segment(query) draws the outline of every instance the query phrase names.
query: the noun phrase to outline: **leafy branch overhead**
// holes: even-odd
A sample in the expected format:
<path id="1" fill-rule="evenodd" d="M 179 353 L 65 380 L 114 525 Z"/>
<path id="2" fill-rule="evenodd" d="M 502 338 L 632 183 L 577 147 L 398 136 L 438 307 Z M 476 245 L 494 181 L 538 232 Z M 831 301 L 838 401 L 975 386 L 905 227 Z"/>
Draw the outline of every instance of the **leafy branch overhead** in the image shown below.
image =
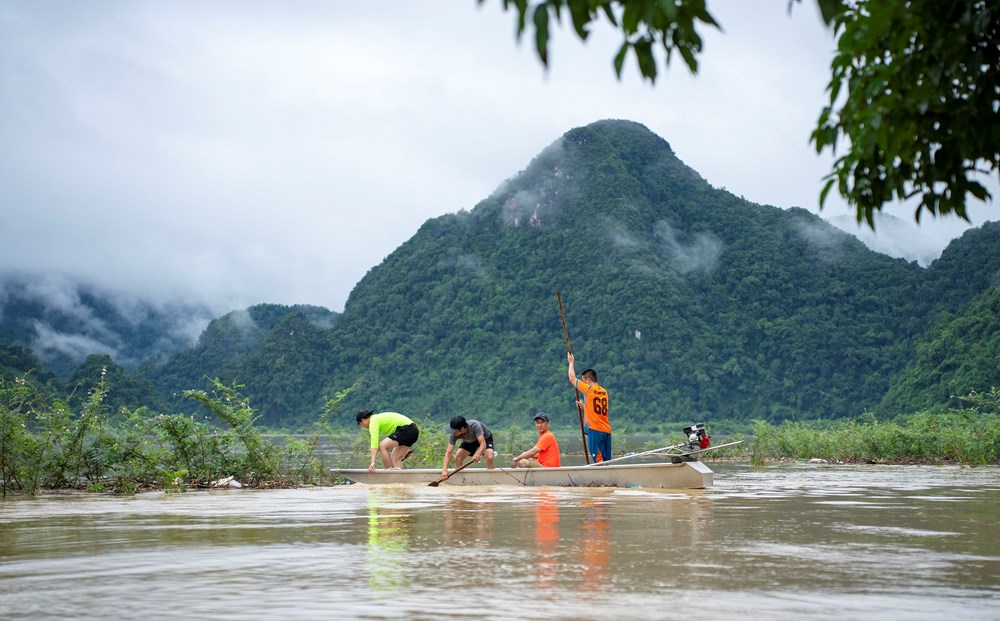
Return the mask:
<path id="1" fill-rule="evenodd" d="M 675 2 L 658 2 L 654 0 L 631 1 L 569 0 L 544 0 L 538 3 L 527 0 L 503 0 L 504 9 L 516 8 L 517 14 L 517 35 L 519 39 L 527 30 L 529 18 L 535 29 L 536 51 L 543 65 L 548 66 L 549 23 L 551 18 L 560 21 L 564 12 L 568 12 L 577 36 L 582 40 L 588 39 L 591 22 L 600 21 L 602 14 L 613 27 L 622 31 L 624 39 L 615 57 L 614 68 L 620 78 L 628 52 L 633 52 L 643 77 L 655 83 L 658 68 L 654 53 L 655 46 L 662 46 L 666 54 L 665 63 L 669 66 L 674 50 L 679 53 L 692 73 L 697 73 L 698 65 L 696 54 L 701 51 L 702 41 L 697 31 L 698 22 L 716 28 L 721 27 L 708 12 L 704 0 L 690 0 Z"/>
<path id="2" fill-rule="evenodd" d="M 857 219 L 873 227 L 873 215 L 893 200 L 919 199 L 914 216 L 918 222 L 924 210 L 935 216 L 952 213 L 967 220 L 966 203 L 969 196 L 983 201 L 993 198 L 980 180 L 1000 172 L 1000 15 L 1000 4 L 983 0 L 912 0 L 906 3 L 869 0 L 816 0 L 822 17 L 838 41 L 832 63 L 827 102 L 810 137 L 817 151 L 838 155 L 819 198 L 821 207 L 833 187 L 856 211 Z M 502 0 L 503 9 L 516 11 L 518 39 L 533 25 L 536 53 L 547 68 L 551 20 L 560 21 L 567 13 L 577 36 L 585 41 L 593 24 L 605 20 L 625 37 L 614 58 L 614 70 L 620 78 L 627 57 L 632 54 L 644 79 L 654 83 L 661 67 L 656 57 L 662 48 L 664 67 L 668 67 L 676 50 L 692 73 L 697 73 L 702 41 L 698 27 L 723 28 L 709 12 L 705 0 Z"/>

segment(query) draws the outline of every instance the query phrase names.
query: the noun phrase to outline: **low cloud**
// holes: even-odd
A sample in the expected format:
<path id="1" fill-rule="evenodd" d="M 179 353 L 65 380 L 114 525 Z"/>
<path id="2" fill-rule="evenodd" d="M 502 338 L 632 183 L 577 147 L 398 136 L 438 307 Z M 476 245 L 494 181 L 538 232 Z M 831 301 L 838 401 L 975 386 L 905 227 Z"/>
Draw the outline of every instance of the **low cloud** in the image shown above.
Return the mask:
<path id="1" fill-rule="evenodd" d="M 645 244 L 630 234 L 619 225 L 615 225 L 608 227 L 611 244 L 616 247 L 628 250 L 634 250 L 641 249 Z"/>
<path id="2" fill-rule="evenodd" d="M 490 276 L 490 269 L 486 266 L 484 266 L 481 260 L 473 254 L 463 253 L 448 258 L 445 263 L 447 267 L 459 269 L 467 271 L 480 278 L 484 278 Z"/>
<path id="3" fill-rule="evenodd" d="M 260 329 L 248 310 L 244 309 L 228 313 L 225 318 L 229 321 L 231 325 L 243 334 L 248 334 Z"/>
<path id="4" fill-rule="evenodd" d="M 916 224 L 890 214 L 879 212 L 874 217 L 876 227 L 874 231 L 866 225 L 859 225 L 854 216 L 838 216 L 828 220 L 831 224 L 846 233 L 854 236 L 872 250 L 892 257 L 915 261 L 922 266 L 927 266 L 941 255 L 943 250 L 951 240 L 934 236 Z"/>
<path id="5" fill-rule="evenodd" d="M 817 255 L 822 261 L 833 262 L 842 257 L 844 244 L 849 237 L 842 231 L 824 222 L 810 219 L 809 221 L 801 220 L 795 222 L 794 226 L 799 235 L 817 249 Z"/>
<path id="6" fill-rule="evenodd" d="M 537 192 L 522 190 L 506 200 L 503 206 L 503 220 L 506 225 L 514 227 L 532 227 L 537 228 L 541 226 L 541 216 L 540 212 L 541 202 Z"/>
<path id="7" fill-rule="evenodd" d="M 715 269 L 724 246 L 723 241 L 710 232 L 697 233 L 686 243 L 680 238 L 668 222 L 660 220 L 654 227 L 654 233 L 671 264 L 679 273 L 686 274 L 694 272 L 710 273 Z"/>
<path id="8" fill-rule="evenodd" d="M 117 348 L 97 339 L 80 333 L 72 334 L 57 331 L 43 322 L 35 322 L 34 326 L 36 335 L 31 344 L 31 348 L 41 362 L 45 362 L 64 357 L 74 360 L 81 361 L 89 355 L 94 354 L 108 354 L 117 362 L 121 363 L 121 357 Z"/>
<path id="9" fill-rule="evenodd" d="M 171 354 L 193 345 L 215 315 L 208 307 L 179 303 L 153 303 L 135 296 L 99 288 L 75 281 L 67 276 L 51 275 L 41 277 L 15 273 L 0 273 L 0 316 L 20 341 L 31 347 L 41 362 L 52 364 L 80 363 L 89 353 L 109 354 L 117 363 L 129 368 L 147 358 L 162 354 Z M 149 335 L 149 330 L 156 330 L 156 340 L 142 345 L 141 350 L 125 344 L 134 341 L 127 333 L 143 333 Z"/>

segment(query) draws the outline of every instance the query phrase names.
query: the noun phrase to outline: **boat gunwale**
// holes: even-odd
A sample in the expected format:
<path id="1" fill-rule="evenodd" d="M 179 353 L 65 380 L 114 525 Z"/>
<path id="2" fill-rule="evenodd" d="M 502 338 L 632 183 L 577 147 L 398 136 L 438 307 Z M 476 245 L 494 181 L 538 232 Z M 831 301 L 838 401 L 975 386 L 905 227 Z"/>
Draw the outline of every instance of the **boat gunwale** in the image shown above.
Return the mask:
<path id="1" fill-rule="evenodd" d="M 570 487 L 645 487 L 683 489 L 702 489 L 712 487 L 715 473 L 701 462 L 696 460 L 677 462 L 662 462 L 639 464 L 621 464 L 598 467 L 583 465 L 546 468 L 472 468 L 453 474 L 454 480 L 442 480 L 440 484 L 454 487 L 500 485 Z M 429 485 L 433 481 L 441 479 L 440 468 L 418 468 L 398 470 L 379 469 L 373 472 L 358 468 L 332 468 L 331 472 L 357 484 L 372 485 Z M 693 470 L 689 472 L 668 473 L 674 469 Z M 655 480 L 661 472 L 663 481 Z M 506 474 L 510 481 L 499 479 Z M 572 477 L 585 474 L 577 481 Z M 630 479 L 630 473 L 634 473 L 634 477 Z"/>

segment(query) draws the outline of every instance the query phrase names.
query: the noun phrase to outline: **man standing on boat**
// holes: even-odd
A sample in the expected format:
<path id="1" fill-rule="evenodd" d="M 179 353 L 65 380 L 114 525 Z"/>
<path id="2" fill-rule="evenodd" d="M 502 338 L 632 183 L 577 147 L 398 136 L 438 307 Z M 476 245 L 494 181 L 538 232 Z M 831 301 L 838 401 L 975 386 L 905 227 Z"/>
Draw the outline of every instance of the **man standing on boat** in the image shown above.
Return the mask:
<path id="1" fill-rule="evenodd" d="M 409 418 L 401 414 L 393 412 L 384 412 L 376 414 L 368 410 L 360 410 L 356 416 L 357 424 L 367 429 L 371 439 L 371 461 L 367 471 L 374 473 L 377 453 L 381 454 L 384 469 L 402 469 L 402 462 L 408 456 L 419 436 L 419 430 L 416 424 Z M 379 438 L 383 435 L 387 436 L 379 443 Z"/>
<path id="2" fill-rule="evenodd" d="M 448 446 L 445 452 L 441 475 L 445 481 L 448 477 L 448 465 L 454 450 L 455 452 L 455 468 L 461 468 L 467 456 L 472 455 L 472 462 L 479 462 L 482 456 L 486 457 L 487 469 L 494 469 L 494 455 L 493 434 L 486 425 L 476 420 L 468 420 L 462 416 L 455 416 L 450 421 Z M 456 452 L 455 445 L 460 438 L 461 442 Z"/>
<path id="3" fill-rule="evenodd" d="M 560 456 L 558 444 L 553 434 L 549 429 L 549 417 L 544 413 L 540 412 L 534 415 L 534 423 L 539 434 L 538 440 L 534 446 L 514 457 L 511 464 L 511 468 L 560 467 Z"/>
<path id="4" fill-rule="evenodd" d="M 609 411 L 608 392 L 598 384 L 596 371 L 592 369 L 586 369 L 578 380 L 575 373 L 573 353 L 567 352 L 569 381 L 582 396 L 582 400 L 578 399 L 578 405 L 583 408 L 587 442 L 593 463 L 612 459 L 611 438 L 611 428 L 608 415 Z"/>

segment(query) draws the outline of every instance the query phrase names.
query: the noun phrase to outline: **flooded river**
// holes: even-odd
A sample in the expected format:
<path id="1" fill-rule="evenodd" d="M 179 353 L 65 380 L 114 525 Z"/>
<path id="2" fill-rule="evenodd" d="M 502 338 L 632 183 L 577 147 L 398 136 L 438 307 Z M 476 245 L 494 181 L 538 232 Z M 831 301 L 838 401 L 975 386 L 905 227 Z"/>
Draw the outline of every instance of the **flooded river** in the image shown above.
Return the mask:
<path id="1" fill-rule="evenodd" d="M 353 485 L 291 490 L 148 493 L 130 497 L 53 495 L 0 501 L 0 619 L 38 619 L 486 619 L 591 620 L 630 619 L 872 619 L 887 620 L 1000 619 L 1000 468 L 775 465 L 764 468 L 710 463 L 716 473 L 714 490 L 686 491 L 578 488 L 378 486 Z"/>

